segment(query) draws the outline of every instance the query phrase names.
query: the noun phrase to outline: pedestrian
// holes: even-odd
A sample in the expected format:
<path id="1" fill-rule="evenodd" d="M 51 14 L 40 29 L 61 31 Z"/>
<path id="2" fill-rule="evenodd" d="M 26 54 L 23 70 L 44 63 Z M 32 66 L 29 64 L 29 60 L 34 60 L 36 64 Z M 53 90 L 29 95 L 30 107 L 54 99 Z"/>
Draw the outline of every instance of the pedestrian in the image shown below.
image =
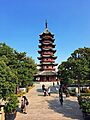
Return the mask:
<path id="1" fill-rule="evenodd" d="M 43 83 L 42 88 L 43 91 L 45 87 L 45 86 Z"/>
<path id="2" fill-rule="evenodd" d="M 26 97 L 27 96 L 22 96 L 21 103 L 21 112 L 22 112 L 26 114 L 27 114 L 26 109 L 26 108 L 29 103 Z"/>
<path id="3" fill-rule="evenodd" d="M 53 81 L 53 86 L 55 86 L 55 83 Z"/>
<path id="4" fill-rule="evenodd" d="M 57 85 L 59 85 L 59 81 L 57 81 Z"/>
<path id="5" fill-rule="evenodd" d="M 44 96 L 46 96 L 47 95 L 47 91 L 45 87 L 43 91 L 44 92 Z"/>
<path id="6" fill-rule="evenodd" d="M 59 95 L 59 99 L 62 106 L 63 104 L 63 94 L 61 92 Z"/>
<path id="7" fill-rule="evenodd" d="M 50 87 L 48 87 L 48 94 L 50 97 L 51 92 Z"/>

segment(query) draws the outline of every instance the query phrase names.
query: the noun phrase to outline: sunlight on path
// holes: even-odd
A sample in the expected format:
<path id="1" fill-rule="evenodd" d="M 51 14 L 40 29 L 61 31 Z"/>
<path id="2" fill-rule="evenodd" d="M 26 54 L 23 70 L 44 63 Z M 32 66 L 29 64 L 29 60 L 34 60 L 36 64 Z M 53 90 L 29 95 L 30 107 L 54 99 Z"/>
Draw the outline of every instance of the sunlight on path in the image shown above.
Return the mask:
<path id="1" fill-rule="evenodd" d="M 23 114 L 19 112 L 18 112 L 15 120 L 83 120 L 81 111 L 80 111 L 77 101 L 76 97 L 74 97 L 64 98 L 64 104 L 65 105 L 61 106 L 58 99 L 58 94 L 51 94 L 51 96 L 47 96 L 45 97 L 43 96 L 43 92 L 41 90 L 41 85 L 39 84 L 35 84 L 35 87 L 31 89 L 29 93 L 26 95 L 30 102 L 30 103 L 27 109 L 27 114 Z"/>

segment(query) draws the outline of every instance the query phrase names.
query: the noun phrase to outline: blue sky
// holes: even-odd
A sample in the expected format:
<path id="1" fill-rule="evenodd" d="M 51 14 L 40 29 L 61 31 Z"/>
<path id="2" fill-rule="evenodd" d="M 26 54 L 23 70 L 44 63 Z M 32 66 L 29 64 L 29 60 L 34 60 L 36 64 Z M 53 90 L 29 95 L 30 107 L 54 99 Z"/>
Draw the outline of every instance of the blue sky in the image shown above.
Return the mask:
<path id="1" fill-rule="evenodd" d="M 43 32 L 45 28 L 45 21 L 47 18 L 48 24 L 48 30 L 55 34 L 55 39 L 56 49 L 57 51 L 55 55 L 58 57 L 56 61 L 58 63 L 59 63 L 66 60 L 74 50 L 75 50 L 82 47 L 90 47 L 90 0 L 0 0 L 0 42 L 5 42 L 5 43 L 19 52 L 26 52 L 27 56 L 31 56 L 34 59 L 36 63 L 40 63 L 39 62 L 36 58 L 40 55 L 36 51 L 40 49 L 38 48 L 39 40 L 39 34 Z"/>

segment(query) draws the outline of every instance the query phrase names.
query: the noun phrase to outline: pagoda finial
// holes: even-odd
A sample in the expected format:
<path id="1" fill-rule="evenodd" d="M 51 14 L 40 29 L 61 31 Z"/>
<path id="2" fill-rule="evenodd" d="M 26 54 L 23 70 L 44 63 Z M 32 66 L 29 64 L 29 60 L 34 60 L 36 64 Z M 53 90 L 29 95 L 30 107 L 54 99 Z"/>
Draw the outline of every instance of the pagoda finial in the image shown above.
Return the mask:
<path id="1" fill-rule="evenodd" d="M 45 28 L 47 28 L 47 19 L 45 23 Z"/>

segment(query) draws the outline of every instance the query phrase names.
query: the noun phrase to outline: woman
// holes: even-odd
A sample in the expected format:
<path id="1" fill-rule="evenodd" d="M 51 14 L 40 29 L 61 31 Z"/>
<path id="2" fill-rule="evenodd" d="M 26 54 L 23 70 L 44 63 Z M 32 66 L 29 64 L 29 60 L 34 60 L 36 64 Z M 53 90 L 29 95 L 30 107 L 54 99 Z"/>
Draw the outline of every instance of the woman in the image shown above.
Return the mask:
<path id="1" fill-rule="evenodd" d="M 23 113 L 27 114 L 26 110 L 26 106 L 27 100 L 26 96 L 22 96 L 21 103 L 21 112 L 25 112 Z"/>

